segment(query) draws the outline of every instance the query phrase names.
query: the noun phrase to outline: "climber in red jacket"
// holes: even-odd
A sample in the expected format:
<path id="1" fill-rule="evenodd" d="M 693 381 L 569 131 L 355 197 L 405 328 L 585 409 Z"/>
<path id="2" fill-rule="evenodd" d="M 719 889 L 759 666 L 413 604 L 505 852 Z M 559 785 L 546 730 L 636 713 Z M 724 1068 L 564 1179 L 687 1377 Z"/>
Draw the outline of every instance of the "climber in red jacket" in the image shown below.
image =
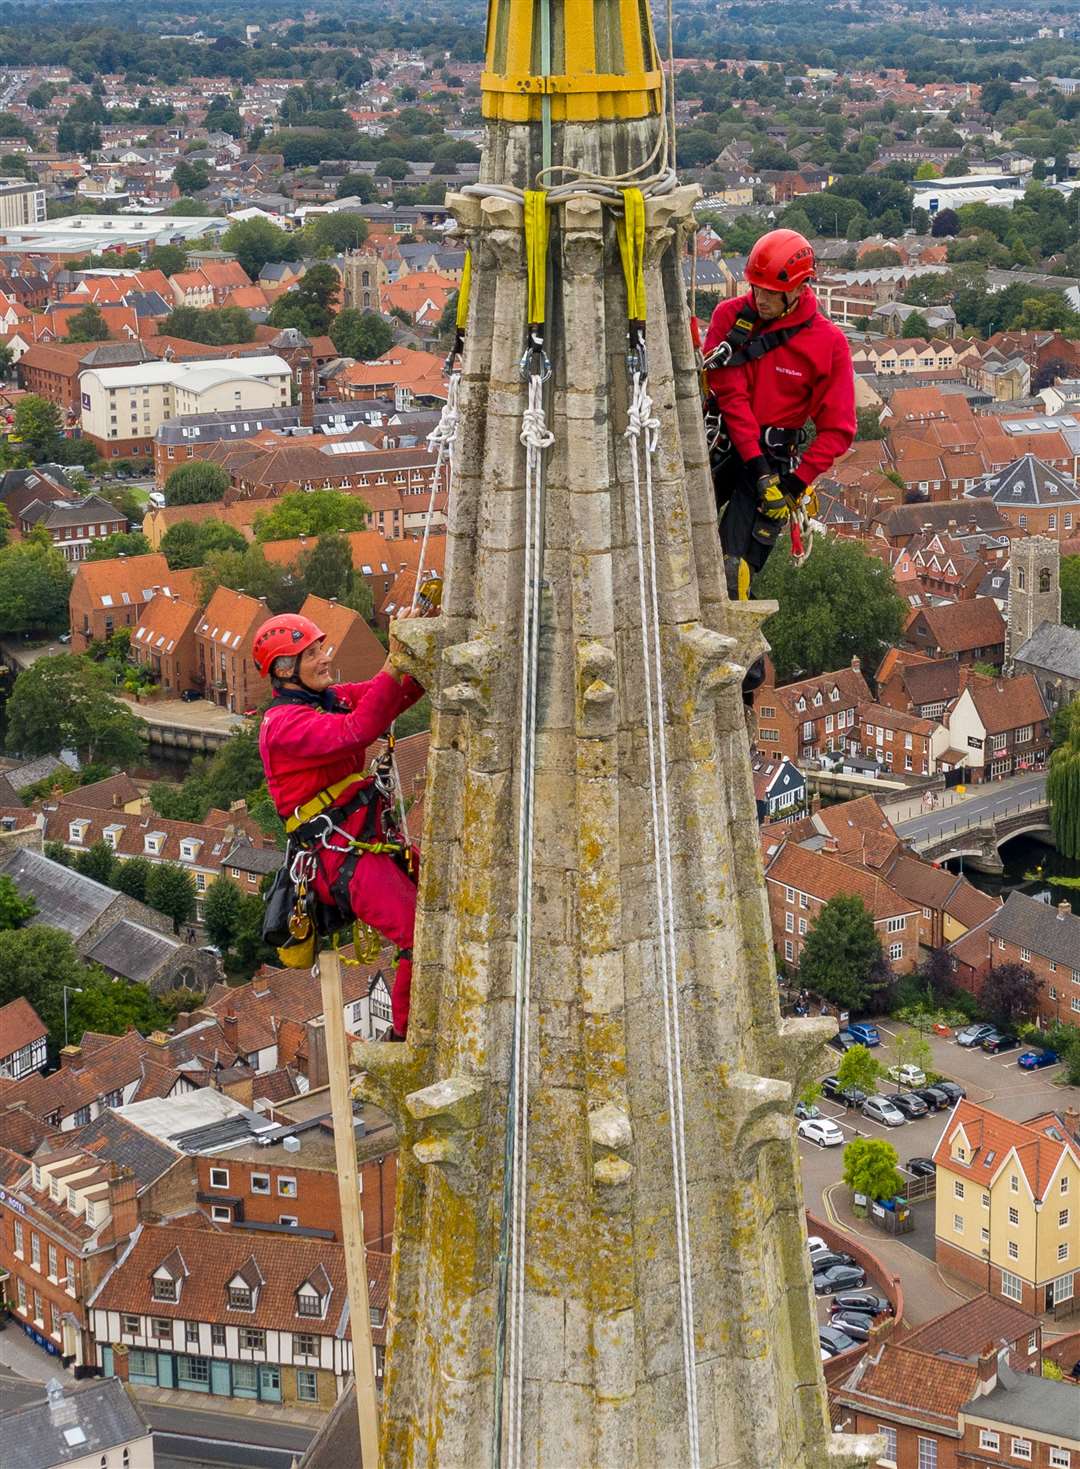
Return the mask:
<path id="1" fill-rule="evenodd" d="M 360 778 L 369 746 L 387 732 L 395 718 L 424 695 L 422 685 L 393 667 L 391 658 L 398 648 L 391 624 L 389 658 L 370 682 L 333 686 L 323 633 L 310 618 L 282 613 L 266 620 L 254 636 L 253 657 L 262 675 L 271 677 L 275 695 L 263 718 L 258 742 L 271 798 L 283 821 L 299 818 L 317 833 L 314 893 L 319 902 L 372 927 L 397 947 L 398 960 L 391 993 L 393 1039 L 404 1040 L 408 1019 L 416 893 L 414 854 L 403 849 L 395 853 L 366 849 L 393 844 L 390 804 L 373 777 Z M 397 620 L 414 615 L 405 609 Z"/>
<path id="2" fill-rule="evenodd" d="M 814 251 L 807 240 L 796 231 L 783 229 L 768 232 L 754 245 L 744 270 L 751 292 L 720 304 L 714 311 L 703 350 L 713 419 L 710 449 L 729 596 L 746 599 L 751 575 L 761 570 L 791 514 L 817 476 L 823 474 L 849 448 L 855 436 L 854 377 L 848 342 L 838 327 L 821 314 L 809 282 L 815 271 Z M 817 436 L 800 457 L 807 421 L 813 421 Z"/>

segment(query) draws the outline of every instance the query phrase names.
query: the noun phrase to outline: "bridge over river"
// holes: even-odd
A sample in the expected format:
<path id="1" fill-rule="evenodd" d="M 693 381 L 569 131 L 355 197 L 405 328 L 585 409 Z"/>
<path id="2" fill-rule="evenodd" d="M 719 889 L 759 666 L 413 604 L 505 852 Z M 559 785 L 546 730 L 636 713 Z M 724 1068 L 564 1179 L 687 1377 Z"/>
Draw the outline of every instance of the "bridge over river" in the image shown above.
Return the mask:
<path id="1" fill-rule="evenodd" d="M 1050 843 L 1051 836 L 1045 772 L 1037 772 L 969 788 L 969 793 L 949 806 L 924 813 L 895 825 L 898 833 L 919 855 L 933 862 L 961 856 L 974 869 L 995 873 L 1004 870 L 999 848 L 1014 836 L 1031 835 Z"/>

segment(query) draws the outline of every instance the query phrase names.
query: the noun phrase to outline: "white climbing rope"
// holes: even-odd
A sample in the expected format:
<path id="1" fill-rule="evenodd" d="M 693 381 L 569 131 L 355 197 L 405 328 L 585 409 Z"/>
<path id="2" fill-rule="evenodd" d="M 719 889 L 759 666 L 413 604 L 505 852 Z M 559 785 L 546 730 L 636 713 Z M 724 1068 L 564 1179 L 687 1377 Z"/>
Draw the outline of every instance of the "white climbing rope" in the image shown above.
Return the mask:
<path id="1" fill-rule="evenodd" d="M 419 598 L 436 497 L 443 473 L 444 466 L 448 467 L 448 489 L 453 479 L 454 451 L 459 425 L 458 392 L 460 380 L 460 369 L 450 372 L 447 382 L 447 396 L 438 423 L 428 436 L 429 451 L 437 453 L 426 512 L 411 607 L 414 611 Z"/>
<path id="2" fill-rule="evenodd" d="M 700 1441 L 694 1337 L 694 1307 L 685 1147 L 685 1125 L 675 929 L 670 808 L 667 777 L 667 755 L 653 487 L 653 461 L 660 425 L 649 396 L 647 375 L 634 370 L 626 436 L 630 451 L 635 513 L 654 868 L 660 931 L 657 956 L 665 1024 L 665 1057 L 673 1167 L 683 1365 L 686 1397 L 690 1469 L 700 1469 Z M 641 468 L 642 449 L 644 453 L 644 477 Z"/>

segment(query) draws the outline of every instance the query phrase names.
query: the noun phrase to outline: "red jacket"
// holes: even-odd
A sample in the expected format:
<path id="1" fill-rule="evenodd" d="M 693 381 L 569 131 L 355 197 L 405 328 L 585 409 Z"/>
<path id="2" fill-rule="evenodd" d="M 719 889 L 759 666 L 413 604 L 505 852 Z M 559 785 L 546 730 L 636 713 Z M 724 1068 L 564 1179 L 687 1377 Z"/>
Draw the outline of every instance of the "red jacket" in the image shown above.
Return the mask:
<path id="1" fill-rule="evenodd" d="M 332 693 L 352 711 L 347 713 L 332 713 L 310 704 L 286 704 L 267 710 L 260 727 L 259 746 L 271 798 L 284 819 L 323 789 L 364 768 L 368 746 L 384 734 L 394 719 L 423 696 L 423 687 L 407 675 L 400 684 L 392 675 L 382 670 L 369 682 L 335 686 Z"/>
<path id="2" fill-rule="evenodd" d="M 847 340 L 837 326 L 819 312 L 816 297 L 808 286 L 791 314 L 761 328 L 762 334 L 805 321 L 812 322 L 790 340 L 754 362 L 708 371 L 707 381 L 721 412 L 725 429 L 743 463 L 761 454 L 760 434 L 763 427 L 801 428 L 810 418 L 818 432 L 795 473 L 807 485 L 826 471 L 849 448 L 855 437 L 854 374 Z M 740 312 L 753 307 L 752 293 L 719 304 L 713 314 L 704 346 L 705 356 L 725 339 Z"/>

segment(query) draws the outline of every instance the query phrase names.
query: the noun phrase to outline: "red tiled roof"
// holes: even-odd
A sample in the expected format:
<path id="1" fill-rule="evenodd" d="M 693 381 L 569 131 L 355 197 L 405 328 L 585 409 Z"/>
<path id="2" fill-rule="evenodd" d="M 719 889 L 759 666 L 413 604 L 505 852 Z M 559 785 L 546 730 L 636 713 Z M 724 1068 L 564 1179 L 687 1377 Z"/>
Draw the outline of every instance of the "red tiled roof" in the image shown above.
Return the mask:
<path id="1" fill-rule="evenodd" d="M 1063 1138 L 1055 1139 L 1028 1124 L 1013 1121 L 965 1099 L 958 1102 L 933 1154 L 935 1163 L 984 1187 L 988 1186 L 1014 1153 L 1035 1199 L 1042 1201 L 1064 1153 L 1070 1150 L 1080 1164 L 1080 1147 Z M 952 1156 L 953 1141 L 961 1127 L 967 1140 L 967 1162 L 961 1162 Z"/>
<path id="2" fill-rule="evenodd" d="M 0 1061 L 47 1035 L 47 1029 L 28 1000 L 23 996 L 19 996 L 0 1008 Z"/>
<path id="3" fill-rule="evenodd" d="M 1005 639 L 1005 624 L 998 606 L 991 598 L 977 597 L 972 599 L 939 606 L 921 608 L 919 614 L 925 621 L 937 646 L 945 653 L 961 653 L 977 647 L 988 648 L 1002 644 Z"/>
<path id="4" fill-rule="evenodd" d="M 876 921 L 914 912 L 916 907 L 910 900 L 903 898 L 882 879 L 829 855 L 787 842 L 766 869 L 766 880 L 793 887 L 823 902 L 841 895 L 860 897 Z"/>
<path id="5" fill-rule="evenodd" d="M 885 1343 L 875 1358 L 865 1354 L 845 1382 L 834 1388 L 831 1396 L 843 1405 L 880 1412 L 885 1419 L 900 1412 L 940 1431 L 945 1430 L 959 1436 L 957 1424 L 960 1408 L 973 1396 L 977 1382 L 977 1370 L 974 1364 L 954 1361 L 906 1346 Z"/>
<path id="6" fill-rule="evenodd" d="M 1008 1301 L 984 1293 L 917 1327 L 904 1338 L 904 1346 L 927 1352 L 946 1353 L 950 1356 L 977 1359 L 988 1344 L 1005 1345 L 1029 1336 L 1038 1326 L 1038 1319 Z"/>
<path id="7" fill-rule="evenodd" d="M 987 734 L 1003 733 L 1023 726 L 1041 723 L 1049 717 L 1042 693 L 1033 675 L 1025 674 L 1013 678 L 994 680 L 974 679 L 969 684 L 967 690 Z"/>

